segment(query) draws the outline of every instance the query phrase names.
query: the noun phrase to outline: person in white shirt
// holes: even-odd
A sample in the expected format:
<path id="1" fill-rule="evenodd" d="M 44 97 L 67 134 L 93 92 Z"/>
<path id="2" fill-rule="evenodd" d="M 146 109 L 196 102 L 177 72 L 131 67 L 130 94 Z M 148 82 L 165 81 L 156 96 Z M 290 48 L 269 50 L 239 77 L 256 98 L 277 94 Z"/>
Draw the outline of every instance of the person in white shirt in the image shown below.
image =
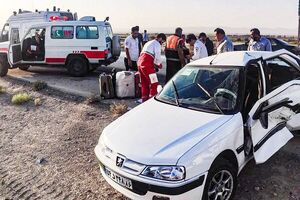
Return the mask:
<path id="1" fill-rule="evenodd" d="M 133 71 L 137 71 L 137 63 L 139 56 L 139 45 L 138 36 L 139 32 L 136 26 L 131 29 L 131 35 L 128 36 L 125 40 L 124 44 L 125 48 L 126 56 L 124 59 L 124 63 L 126 68 L 126 71 L 133 70 Z"/>
<path id="2" fill-rule="evenodd" d="M 234 51 L 234 46 L 232 42 L 226 35 L 224 30 L 220 28 L 218 28 L 214 31 L 216 35 L 217 45 L 217 54 L 228 52 Z"/>
<path id="3" fill-rule="evenodd" d="M 208 57 L 208 54 L 207 49 L 204 43 L 197 39 L 195 35 L 193 34 L 189 34 L 188 36 L 187 34 L 186 43 L 187 43 L 191 46 L 194 46 L 194 49 L 193 54 L 191 58 L 191 60 L 195 60 L 193 61 L 203 58 Z"/>
<path id="4" fill-rule="evenodd" d="M 146 101 L 157 94 L 157 88 L 159 84 L 158 77 L 157 79 L 156 71 L 155 67 L 162 68 L 161 46 L 166 40 L 166 35 L 162 33 L 161 33 L 156 36 L 156 39 L 153 40 L 146 43 L 142 50 L 141 55 L 139 58 L 138 63 L 138 68 L 140 75 L 141 82 L 142 102 Z"/>

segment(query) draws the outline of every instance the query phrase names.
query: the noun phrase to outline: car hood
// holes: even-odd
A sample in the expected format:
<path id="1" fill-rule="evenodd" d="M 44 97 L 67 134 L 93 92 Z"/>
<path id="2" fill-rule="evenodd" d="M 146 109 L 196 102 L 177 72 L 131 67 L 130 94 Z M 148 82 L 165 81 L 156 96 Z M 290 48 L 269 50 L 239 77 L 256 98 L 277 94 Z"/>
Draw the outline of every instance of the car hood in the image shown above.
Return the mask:
<path id="1" fill-rule="evenodd" d="M 152 99 L 135 108 L 118 119 L 105 128 L 101 136 L 101 139 L 108 148 L 117 153 L 133 161 L 147 165 L 175 165 L 180 157 L 215 130 L 231 119 L 232 115 L 224 115 L 212 114 L 188 109 L 162 103 L 154 99 Z"/>

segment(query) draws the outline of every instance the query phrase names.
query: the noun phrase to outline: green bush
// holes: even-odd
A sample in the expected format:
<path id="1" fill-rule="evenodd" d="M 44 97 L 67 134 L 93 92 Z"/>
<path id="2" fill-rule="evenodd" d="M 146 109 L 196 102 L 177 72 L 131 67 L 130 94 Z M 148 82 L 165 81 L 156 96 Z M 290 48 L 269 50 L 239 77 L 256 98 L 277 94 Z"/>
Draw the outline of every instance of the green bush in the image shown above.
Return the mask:
<path id="1" fill-rule="evenodd" d="M 13 96 L 11 101 L 13 102 L 11 103 L 18 105 L 28 102 L 30 100 L 30 96 L 29 94 L 24 92 L 25 93 L 20 93 Z"/>
<path id="2" fill-rule="evenodd" d="M 36 91 L 40 91 L 46 88 L 47 88 L 47 83 L 43 81 L 37 81 L 33 83 L 33 90 Z"/>

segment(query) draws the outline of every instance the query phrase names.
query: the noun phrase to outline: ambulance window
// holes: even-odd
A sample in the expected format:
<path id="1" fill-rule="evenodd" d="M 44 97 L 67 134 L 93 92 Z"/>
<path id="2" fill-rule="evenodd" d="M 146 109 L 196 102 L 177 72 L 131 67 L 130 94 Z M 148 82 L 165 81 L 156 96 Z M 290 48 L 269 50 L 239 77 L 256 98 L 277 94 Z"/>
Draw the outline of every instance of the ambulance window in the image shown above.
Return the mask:
<path id="1" fill-rule="evenodd" d="M 19 44 L 20 43 L 19 34 L 19 30 L 14 28 L 11 30 L 11 42 L 10 40 L 11 44 Z"/>
<path id="2" fill-rule="evenodd" d="M 54 39 L 73 39 L 74 35 L 74 27 L 72 26 L 53 26 L 51 30 L 51 38 Z"/>
<path id="3" fill-rule="evenodd" d="M 79 39 L 97 39 L 99 38 L 98 27 L 96 26 L 77 26 L 76 29 L 76 38 Z"/>

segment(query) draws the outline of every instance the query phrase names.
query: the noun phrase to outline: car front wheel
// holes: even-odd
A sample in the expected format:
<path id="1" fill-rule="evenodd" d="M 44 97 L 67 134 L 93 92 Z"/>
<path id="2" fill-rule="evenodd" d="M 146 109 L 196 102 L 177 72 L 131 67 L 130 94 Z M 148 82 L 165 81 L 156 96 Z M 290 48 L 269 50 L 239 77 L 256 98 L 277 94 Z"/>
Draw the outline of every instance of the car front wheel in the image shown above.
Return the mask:
<path id="1" fill-rule="evenodd" d="M 237 182 L 237 171 L 235 168 L 230 162 L 225 159 L 218 159 L 218 160 L 214 162 L 214 163 L 209 171 L 205 186 L 202 200 L 232 200 L 234 196 L 236 188 Z"/>

